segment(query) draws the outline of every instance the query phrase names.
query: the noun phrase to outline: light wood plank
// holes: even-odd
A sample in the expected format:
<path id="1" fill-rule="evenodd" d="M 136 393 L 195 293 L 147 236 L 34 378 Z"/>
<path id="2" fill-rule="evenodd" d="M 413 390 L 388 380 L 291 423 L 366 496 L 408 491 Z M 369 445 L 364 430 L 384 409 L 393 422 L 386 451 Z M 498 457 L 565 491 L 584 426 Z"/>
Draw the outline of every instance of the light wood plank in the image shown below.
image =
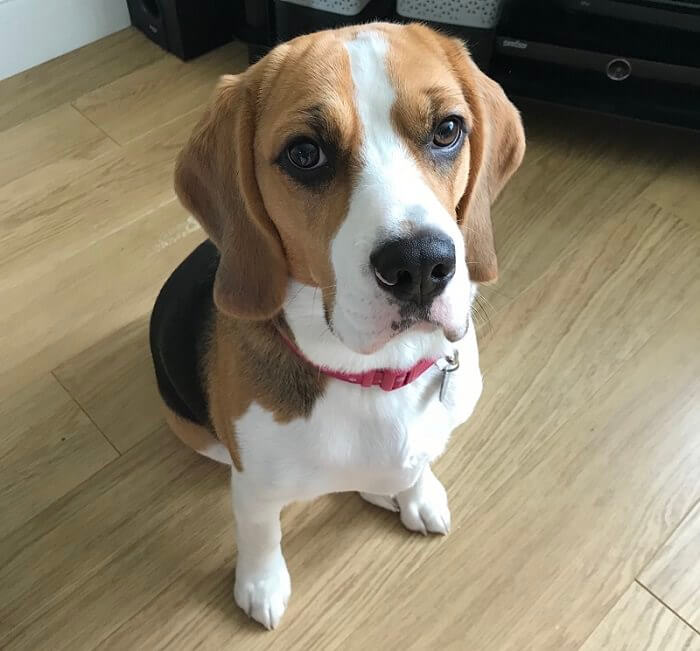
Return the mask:
<path id="1" fill-rule="evenodd" d="M 238 41 L 220 48 L 186 64 L 172 57 L 165 57 L 155 62 L 79 98 L 75 103 L 76 108 L 118 142 L 124 143 L 148 132 L 158 125 L 173 119 L 202 105 L 209 99 L 221 74 L 235 74 L 247 68 L 247 47 Z"/>
<path id="2" fill-rule="evenodd" d="M 700 134 L 688 134 L 685 146 L 679 150 L 675 164 L 657 178 L 644 193 L 644 197 L 673 212 L 697 228 L 700 228 Z"/>
<path id="3" fill-rule="evenodd" d="M 697 630 L 700 630 L 700 505 L 699 503 L 683 522 L 640 575 L 639 581 Z"/>
<path id="4" fill-rule="evenodd" d="M 13 76 L 0 82 L 0 132 L 75 99 L 84 94 L 165 56 L 164 51 L 150 41 L 134 28 L 128 28 L 33 68 Z"/>
<path id="5" fill-rule="evenodd" d="M 488 400 L 482 400 L 468 424 L 468 432 L 492 431 L 490 436 L 465 437 L 445 460 L 449 472 L 458 473 L 466 457 L 477 473 L 488 495 L 505 482 L 504 468 L 517 469 L 532 452 L 548 444 L 561 425 L 571 418 L 573 411 L 589 404 L 598 391 L 656 332 L 661 331 L 680 307 L 700 300 L 700 277 L 688 260 L 700 258 L 700 242 L 695 231 L 679 219 L 639 199 L 612 215 L 587 237 L 571 242 L 545 274 L 493 318 L 493 329 L 482 337 L 481 363 Z M 503 450 L 500 442 L 504 436 L 515 443 Z M 668 278 L 683 279 L 679 284 L 668 284 Z M 472 496 L 472 505 L 478 505 L 477 496 Z"/>
<path id="6" fill-rule="evenodd" d="M 90 649 L 130 616 L 135 614 L 178 576 L 202 580 L 208 554 L 224 560 L 217 571 L 231 564 L 233 547 L 226 470 L 195 455 L 168 432 L 160 428 L 136 448 L 114 461 L 82 489 L 67 495 L 50 510 L 38 515 L 20 530 L 0 541 L 0 583 L 3 597 L 0 601 L 0 645 L 4 649 Z M 199 534 L 182 537 L 186 525 Z M 197 495 L 197 502 L 188 505 L 189 496 Z"/>
<path id="7" fill-rule="evenodd" d="M 55 374 L 119 451 L 123 452 L 146 437 L 164 423 L 152 365 L 148 337 L 148 317 L 144 316 L 110 335 L 63 364 L 56 369 Z"/>
<path id="8" fill-rule="evenodd" d="M 98 343 L 125 325 L 144 316 L 150 311 L 161 284 L 173 269 L 204 237 L 199 227 L 176 201 L 170 202 L 109 236 L 93 241 L 91 246 L 63 259 L 57 268 L 38 260 L 41 269 L 28 269 L 25 278 L 19 269 L 16 274 L 0 283 L 0 302 L 5 308 L 0 314 L 0 348 L 4 350 L 3 365 L 0 369 L 0 390 L 30 380 L 48 369 L 52 369 L 88 347 Z M 87 245 L 88 231 L 83 233 Z"/>
<path id="9" fill-rule="evenodd" d="M 54 109 L 3 132 L 1 136 L 3 143 L 0 153 L 0 187 L 28 173 L 59 161 L 79 171 L 85 161 L 91 161 L 105 153 L 115 151 L 118 147 L 99 129 L 78 113 L 74 108 L 67 104 Z"/>
<path id="10" fill-rule="evenodd" d="M 700 133 L 696 131 L 680 131 L 682 139 L 676 138 L 666 145 L 673 151 L 673 164 L 663 171 L 643 193 L 643 197 L 672 212 L 695 227 L 700 229 Z"/>
<path id="11" fill-rule="evenodd" d="M 0 401 L 0 514 L 0 539 L 14 530 L 92 475 L 118 455 L 52 375 L 47 375 Z"/>
<path id="12" fill-rule="evenodd" d="M 700 636 L 651 595 L 636 583 L 633 583 L 581 648 L 581 651 L 700 651 Z"/>
<path id="13" fill-rule="evenodd" d="M 115 152 L 101 157 L 93 162 L 86 162 L 78 175 L 72 165 L 67 169 L 50 166 L 50 170 L 38 170 L 0 188 L 0 248 L 4 254 L 0 257 L 0 290 L 43 277 L 58 264 L 85 249 L 101 238 L 111 234 L 173 200 L 172 178 L 174 161 L 198 116 L 196 111 L 175 120 Z"/>
<path id="14" fill-rule="evenodd" d="M 610 215 L 625 209 L 673 162 L 686 134 L 648 124 L 631 122 L 608 116 L 571 111 L 535 104 L 526 104 L 523 115 L 528 141 L 525 163 L 507 186 L 492 211 L 499 258 L 500 278 L 496 287 L 483 287 L 483 293 L 496 311 L 534 283 L 574 245 L 588 235 L 604 227 Z"/>

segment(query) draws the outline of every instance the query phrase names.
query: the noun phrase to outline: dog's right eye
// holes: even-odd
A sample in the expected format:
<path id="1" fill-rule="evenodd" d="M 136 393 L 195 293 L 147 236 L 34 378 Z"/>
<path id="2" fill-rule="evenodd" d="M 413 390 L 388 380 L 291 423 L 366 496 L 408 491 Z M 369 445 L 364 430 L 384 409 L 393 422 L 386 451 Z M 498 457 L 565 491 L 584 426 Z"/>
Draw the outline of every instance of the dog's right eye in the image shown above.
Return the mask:
<path id="1" fill-rule="evenodd" d="M 295 167 L 305 170 L 311 170 L 322 166 L 327 162 L 327 158 L 320 146 L 310 139 L 306 139 L 291 144 L 287 149 L 287 156 L 289 160 Z"/>

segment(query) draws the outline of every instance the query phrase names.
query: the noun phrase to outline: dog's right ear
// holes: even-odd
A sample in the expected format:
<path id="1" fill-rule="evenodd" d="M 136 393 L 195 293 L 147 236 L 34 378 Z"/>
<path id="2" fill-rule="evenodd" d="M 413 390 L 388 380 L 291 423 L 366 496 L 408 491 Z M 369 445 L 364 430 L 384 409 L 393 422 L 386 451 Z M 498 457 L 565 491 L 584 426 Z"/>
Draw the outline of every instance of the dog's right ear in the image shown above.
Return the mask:
<path id="1" fill-rule="evenodd" d="M 279 236 L 265 209 L 256 177 L 254 144 L 256 127 L 255 103 L 245 73 L 237 76 L 222 76 L 212 101 L 178 158 L 175 173 L 175 190 L 182 204 L 196 217 L 220 252 L 220 260 L 214 284 L 214 300 L 220 310 L 237 318 L 252 319 L 267 319 L 279 312 L 285 298 L 288 272 L 286 260 Z"/>

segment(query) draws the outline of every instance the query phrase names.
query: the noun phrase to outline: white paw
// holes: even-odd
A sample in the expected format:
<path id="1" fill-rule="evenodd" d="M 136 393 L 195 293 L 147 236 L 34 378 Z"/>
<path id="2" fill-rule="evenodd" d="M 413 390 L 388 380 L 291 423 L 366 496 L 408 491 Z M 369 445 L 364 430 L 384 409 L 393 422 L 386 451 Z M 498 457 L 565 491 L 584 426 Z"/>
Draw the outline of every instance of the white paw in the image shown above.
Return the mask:
<path id="1" fill-rule="evenodd" d="M 283 557 L 280 552 L 273 560 L 262 565 L 238 561 L 234 589 L 234 598 L 239 607 L 250 617 L 257 621 L 269 630 L 276 628 L 284 614 L 291 592 L 291 586 L 290 577 Z"/>
<path id="2" fill-rule="evenodd" d="M 427 535 L 428 532 L 445 535 L 449 532 L 451 520 L 446 491 L 439 481 L 428 468 L 414 487 L 397 495 L 396 500 L 399 506 L 401 521 L 407 529 Z"/>
<path id="3" fill-rule="evenodd" d="M 374 505 L 388 510 L 394 512 L 399 512 L 399 507 L 393 496 L 382 495 L 370 493 L 360 492 L 360 496 L 366 501 Z"/>

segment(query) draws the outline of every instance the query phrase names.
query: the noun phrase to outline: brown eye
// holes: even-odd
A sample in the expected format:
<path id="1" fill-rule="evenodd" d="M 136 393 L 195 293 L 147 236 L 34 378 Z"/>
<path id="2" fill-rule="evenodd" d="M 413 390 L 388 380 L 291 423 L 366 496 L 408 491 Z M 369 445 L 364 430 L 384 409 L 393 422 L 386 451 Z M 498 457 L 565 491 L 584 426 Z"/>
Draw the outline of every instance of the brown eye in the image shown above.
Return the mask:
<path id="1" fill-rule="evenodd" d="M 441 122 L 434 131 L 433 136 L 433 145 L 442 148 L 450 147 L 456 143 L 460 137 L 462 132 L 461 123 L 459 119 L 455 117 L 449 117 Z"/>
<path id="2" fill-rule="evenodd" d="M 295 143 L 288 147 L 287 151 L 287 155 L 292 164 L 301 169 L 309 170 L 323 165 L 327 160 L 325 155 L 319 146 L 314 142 L 310 140 L 303 140 Z"/>

